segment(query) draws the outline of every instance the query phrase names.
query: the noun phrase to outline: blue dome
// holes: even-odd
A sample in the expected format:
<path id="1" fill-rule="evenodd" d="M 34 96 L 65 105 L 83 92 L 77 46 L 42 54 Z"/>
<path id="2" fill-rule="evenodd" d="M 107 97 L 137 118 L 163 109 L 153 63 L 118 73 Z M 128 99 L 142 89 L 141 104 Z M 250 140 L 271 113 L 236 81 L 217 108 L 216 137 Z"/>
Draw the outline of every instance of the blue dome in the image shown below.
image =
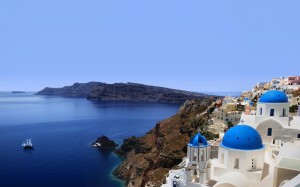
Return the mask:
<path id="1" fill-rule="evenodd" d="M 288 102 L 288 99 L 285 93 L 281 91 L 276 90 L 273 90 L 269 91 L 263 94 L 260 99 L 259 102 L 266 103 L 284 103 Z"/>
<path id="2" fill-rule="evenodd" d="M 227 148 L 237 149 L 242 150 L 252 150 L 259 149 L 263 148 L 262 140 L 260 134 L 253 128 L 247 125 L 239 124 L 229 129 L 225 134 L 222 141 L 221 146 Z"/>
<path id="3" fill-rule="evenodd" d="M 204 147 L 208 146 L 208 143 L 205 137 L 203 136 L 198 132 L 195 136 L 192 137 L 189 144 L 188 145 L 188 146 L 197 147 L 201 147 L 205 146 Z"/>

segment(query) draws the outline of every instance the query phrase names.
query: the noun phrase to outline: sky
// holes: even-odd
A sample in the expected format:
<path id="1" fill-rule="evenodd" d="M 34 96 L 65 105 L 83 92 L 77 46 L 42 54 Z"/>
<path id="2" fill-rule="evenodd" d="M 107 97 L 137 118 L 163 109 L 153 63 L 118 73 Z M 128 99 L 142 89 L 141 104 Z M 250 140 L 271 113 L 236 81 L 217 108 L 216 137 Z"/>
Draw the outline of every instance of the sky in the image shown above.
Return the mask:
<path id="1" fill-rule="evenodd" d="M 59 87 L 79 82 L 99 81 L 108 83 L 121 82 L 134 82 L 193 91 L 239 91 L 250 90 L 254 84 L 260 81 L 269 81 L 275 77 L 294 75 L 300 75 L 300 0 L 253 0 L 249 1 L 231 0 L 222 1 L 192 0 L 85 0 L 0 0 L 0 90 L 5 91 L 16 90 L 37 91 L 47 87 Z"/>

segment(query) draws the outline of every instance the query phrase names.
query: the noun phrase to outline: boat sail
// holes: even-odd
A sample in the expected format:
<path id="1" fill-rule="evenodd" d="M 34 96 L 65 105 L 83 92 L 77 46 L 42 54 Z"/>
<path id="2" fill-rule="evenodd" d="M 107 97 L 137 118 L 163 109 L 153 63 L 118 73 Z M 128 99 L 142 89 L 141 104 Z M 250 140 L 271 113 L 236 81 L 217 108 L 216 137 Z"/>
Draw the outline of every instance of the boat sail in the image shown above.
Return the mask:
<path id="1" fill-rule="evenodd" d="M 23 148 L 26 149 L 33 149 L 33 145 L 31 141 L 31 139 L 26 139 L 22 144 Z"/>

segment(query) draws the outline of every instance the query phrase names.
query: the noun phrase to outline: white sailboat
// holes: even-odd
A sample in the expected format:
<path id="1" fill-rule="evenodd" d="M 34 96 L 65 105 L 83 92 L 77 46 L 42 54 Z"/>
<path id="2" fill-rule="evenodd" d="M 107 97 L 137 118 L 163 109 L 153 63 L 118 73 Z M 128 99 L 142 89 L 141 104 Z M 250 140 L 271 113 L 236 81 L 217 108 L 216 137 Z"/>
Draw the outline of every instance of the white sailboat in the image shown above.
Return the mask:
<path id="1" fill-rule="evenodd" d="M 26 149 L 33 149 L 33 145 L 31 141 L 31 139 L 26 139 L 22 144 L 23 148 Z"/>

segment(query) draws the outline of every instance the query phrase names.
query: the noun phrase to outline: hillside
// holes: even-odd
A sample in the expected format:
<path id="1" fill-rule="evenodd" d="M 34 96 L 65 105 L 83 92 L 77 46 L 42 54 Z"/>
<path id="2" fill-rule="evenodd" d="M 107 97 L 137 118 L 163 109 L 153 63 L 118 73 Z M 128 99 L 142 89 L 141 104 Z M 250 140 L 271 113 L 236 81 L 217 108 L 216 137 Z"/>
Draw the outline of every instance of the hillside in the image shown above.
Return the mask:
<path id="1" fill-rule="evenodd" d="M 179 90 L 167 88 L 146 85 L 134 83 L 119 83 L 109 84 L 98 82 L 90 82 L 88 83 L 76 83 L 71 86 L 67 86 L 60 88 L 51 88 L 47 87 L 36 94 L 39 95 L 61 96 L 68 97 L 84 97 L 90 100 L 100 100 L 137 101 L 148 102 L 171 103 L 183 103 L 187 100 L 206 97 L 206 95 L 198 93 Z"/>
<path id="2" fill-rule="evenodd" d="M 65 86 L 61 88 L 51 88 L 47 87 L 40 91 L 35 94 L 37 95 L 43 95 L 54 96 L 73 97 L 87 97 L 89 94 L 94 88 L 94 87 L 104 83 L 96 82 L 90 82 L 86 83 L 74 83 L 73 85 L 69 86 Z"/>
<path id="3" fill-rule="evenodd" d="M 160 186 L 169 170 L 181 162 L 182 158 L 186 156 L 187 144 L 192 136 L 196 134 L 199 127 L 202 129 L 202 133 L 209 139 L 213 139 L 216 135 L 205 132 L 205 126 L 209 118 L 207 113 L 204 112 L 212 105 L 213 100 L 207 98 L 203 99 L 200 99 L 188 101 L 184 103 L 177 114 L 167 119 L 157 123 L 155 127 L 144 136 L 139 138 L 133 137 L 124 140 L 123 145 L 115 152 L 124 158 L 124 160 L 120 166 L 114 171 L 114 175 L 127 182 L 128 186 L 144 186 L 148 184 L 152 186 Z"/>

